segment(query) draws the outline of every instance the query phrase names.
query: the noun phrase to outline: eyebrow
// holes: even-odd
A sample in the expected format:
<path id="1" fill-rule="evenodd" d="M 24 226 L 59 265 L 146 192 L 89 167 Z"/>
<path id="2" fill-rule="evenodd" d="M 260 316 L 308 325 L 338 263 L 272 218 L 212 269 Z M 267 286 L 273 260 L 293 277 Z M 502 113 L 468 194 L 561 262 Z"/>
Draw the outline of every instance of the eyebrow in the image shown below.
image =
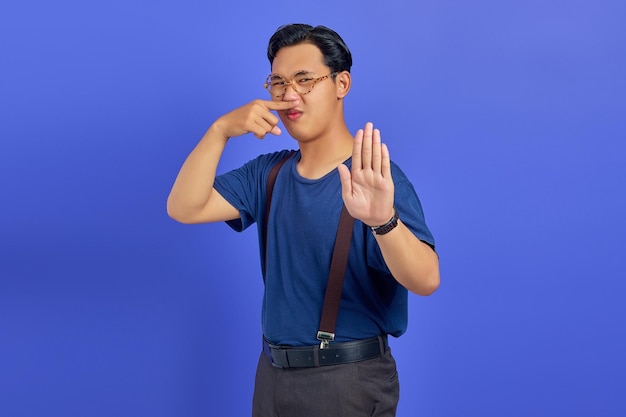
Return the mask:
<path id="1" fill-rule="evenodd" d="M 308 74 L 315 75 L 315 73 L 314 71 L 304 70 L 299 70 L 294 73 L 293 73 L 291 77 L 303 74 Z M 271 77 L 272 79 L 279 78 L 288 78 L 284 76 L 279 74 L 273 73 L 272 72 Z"/>

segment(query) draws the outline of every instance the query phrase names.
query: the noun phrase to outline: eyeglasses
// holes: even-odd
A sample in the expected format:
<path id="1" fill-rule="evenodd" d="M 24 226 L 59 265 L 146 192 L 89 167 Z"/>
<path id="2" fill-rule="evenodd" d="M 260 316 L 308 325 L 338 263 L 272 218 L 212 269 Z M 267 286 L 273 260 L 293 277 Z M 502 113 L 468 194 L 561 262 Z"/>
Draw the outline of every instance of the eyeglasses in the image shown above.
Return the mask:
<path id="1" fill-rule="evenodd" d="M 337 74 L 336 72 L 320 77 L 313 77 L 313 75 L 307 72 L 298 72 L 289 80 L 285 80 L 282 76 L 272 74 L 267 77 L 264 86 L 273 97 L 279 98 L 284 96 L 287 86 L 291 85 L 295 92 L 301 95 L 308 94 L 314 88 L 315 84 Z"/>

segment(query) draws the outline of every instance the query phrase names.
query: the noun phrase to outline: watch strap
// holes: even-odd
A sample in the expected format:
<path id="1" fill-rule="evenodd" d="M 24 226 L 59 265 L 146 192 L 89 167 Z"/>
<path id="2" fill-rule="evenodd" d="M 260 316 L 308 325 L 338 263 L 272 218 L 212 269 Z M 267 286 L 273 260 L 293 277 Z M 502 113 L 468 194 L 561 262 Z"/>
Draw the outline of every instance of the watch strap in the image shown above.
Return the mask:
<path id="1" fill-rule="evenodd" d="M 380 226 L 370 226 L 370 228 L 374 234 L 379 235 L 383 235 L 388 233 L 395 228 L 398 224 L 399 217 L 397 210 L 394 206 L 394 213 L 391 219 L 386 223 Z"/>

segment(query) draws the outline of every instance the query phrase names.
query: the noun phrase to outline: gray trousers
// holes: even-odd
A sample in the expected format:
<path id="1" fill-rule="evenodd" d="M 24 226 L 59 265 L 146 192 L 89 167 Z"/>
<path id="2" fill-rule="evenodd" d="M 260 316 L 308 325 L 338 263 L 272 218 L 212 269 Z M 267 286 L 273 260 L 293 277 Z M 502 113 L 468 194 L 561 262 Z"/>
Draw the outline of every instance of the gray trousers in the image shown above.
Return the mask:
<path id="1" fill-rule="evenodd" d="M 266 355 L 261 353 L 257 369 L 254 392 L 252 417 L 395 417 L 399 396 L 399 383 L 395 360 L 389 350 L 384 356 L 360 362 L 312 368 L 298 368 L 282 369 L 274 367 Z"/>

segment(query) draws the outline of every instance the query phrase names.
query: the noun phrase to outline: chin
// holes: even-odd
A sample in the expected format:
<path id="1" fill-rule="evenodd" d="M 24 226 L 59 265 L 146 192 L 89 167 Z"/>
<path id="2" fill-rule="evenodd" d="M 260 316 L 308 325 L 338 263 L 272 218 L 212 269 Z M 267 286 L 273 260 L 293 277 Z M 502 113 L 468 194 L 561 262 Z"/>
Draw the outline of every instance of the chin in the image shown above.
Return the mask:
<path id="1" fill-rule="evenodd" d="M 305 133 L 307 129 L 306 129 L 301 126 L 294 126 L 294 123 L 287 121 L 287 123 L 283 122 L 284 125 L 287 131 L 292 138 L 299 142 L 306 141 L 307 141 L 307 137 L 311 135 Z"/>
<path id="2" fill-rule="evenodd" d="M 308 142 L 313 140 L 320 135 L 321 131 L 318 125 L 312 123 L 308 123 L 309 120 L 304 120 L 301 118 L 297 120 L 293 121 L 286 118 L 281 118 L 284 126 L 291 137 L 300 143 L 304 142 Z"/>

